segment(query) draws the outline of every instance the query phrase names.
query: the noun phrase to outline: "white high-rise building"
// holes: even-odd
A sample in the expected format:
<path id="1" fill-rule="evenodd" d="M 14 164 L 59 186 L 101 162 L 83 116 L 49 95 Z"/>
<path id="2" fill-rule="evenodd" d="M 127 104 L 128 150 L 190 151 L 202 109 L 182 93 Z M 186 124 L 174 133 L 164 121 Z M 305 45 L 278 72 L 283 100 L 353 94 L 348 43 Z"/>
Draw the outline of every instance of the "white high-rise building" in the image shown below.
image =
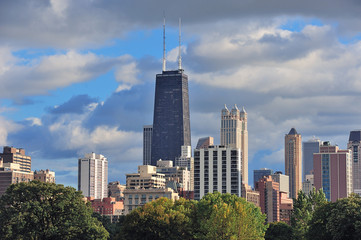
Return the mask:
<path id="1" fill-rule="evenodd" d="M 182 155 L 179 157 L 175 159 L 175 166 L 183 167 L 190 171 L 190 185 L 188 190 L 193 191 L 194 189 L 194 159 L 191 155 L 191 146 L 183 146 L 182 145 L 181 150 Z"/>
<path id="2" fill-rule="evenodd" d="M 108 196 L 108 161 L 104 156 L 100 154 L 91 153 L 89 154 L 85 154 L 84 158 L 79 158 L 78 163 L 78 190 L 82 191 L 85 197 L 93 197 L 96 199 L 102 199 Z"/>
<path id="3" fill-rule="evenodd" d="M 247 118 L 247 114 L 244 108 L 240 111 L 235 104 L 235 106 L 230 112 L 226 106 L 225 106 L 221 113 L 221 145 L 228 146 L 232 148 L 237 148 L 241 149 L 242 161 L 242 182 L 248 184 L 248 141 Z"/>
<path id="4" fill-rule="evenodd" d="M 196 149 L 194 151 L 194 199 L 199 200 L 208 193 L 211 193 L 217 191 L 221 193 L 230 193 L 241 197 L 241 189 L 242 185 L 241 178 L 241 168 L 242 164 L 241 157 L 241 149 L 227 146 L 219 145 L 221 146 L 209 146 L 208 148 Z"/>

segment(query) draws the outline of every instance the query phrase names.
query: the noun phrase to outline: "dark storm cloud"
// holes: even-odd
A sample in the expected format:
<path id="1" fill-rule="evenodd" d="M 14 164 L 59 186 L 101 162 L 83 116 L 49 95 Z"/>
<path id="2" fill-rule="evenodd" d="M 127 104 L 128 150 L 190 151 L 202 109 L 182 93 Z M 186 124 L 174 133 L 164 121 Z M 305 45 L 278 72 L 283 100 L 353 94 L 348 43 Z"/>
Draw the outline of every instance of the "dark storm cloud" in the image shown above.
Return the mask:
<path id="1" fill-rule="evenodd" d="M 85 94 L 81 95 L 74 96 L 68 101 L 56 107 L 48 108 L 47 111 L 52 114 L 61 114 L 68 113 L 83 114 L 86 110 L 90 103 L 97 103 L 97 99 L 89 96 Z"/>

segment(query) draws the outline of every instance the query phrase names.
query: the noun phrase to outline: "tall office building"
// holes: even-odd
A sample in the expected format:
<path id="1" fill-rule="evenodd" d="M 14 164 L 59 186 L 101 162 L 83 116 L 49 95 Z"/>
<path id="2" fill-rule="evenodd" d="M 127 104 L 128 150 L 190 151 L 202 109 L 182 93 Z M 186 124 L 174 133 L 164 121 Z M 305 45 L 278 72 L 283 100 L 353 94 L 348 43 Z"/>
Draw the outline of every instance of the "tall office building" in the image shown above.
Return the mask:
<path id="1" fill-rule="evenodd" d="M 313 174 L 313 154 L 315 153 L 319 153 L 319 150 L 321 142 L 320 140 L 314 137 L 307 141 L 302 143 L 302 147 L 303 171 L 303 180 L 304 182 L 306 178 L 306 175 Z"/>
<path id="2" fill-rule="evenodd" d="M 21 148 L 17 148 L 6 146 L 4 146 L 3 151 L 3 153 L 0 153 L 0 158 L 4 159 L 3 160 L 3 163 L 14 163 L 19 164 L 20 168 L 20 171 L 27 172 L 31 172 L 31 157 L 25 155 L 25 150 Z"/>
<path id="3" fill-rule="evenodd" d="M 226 106 L 222 109 L 221 114 L 221 145 L 227 146 L 235 148 L 241 148 L 242 166 L 242 182 L 248 184 L 248 141 L 247 118 L 247 114 L 244 108 L 240 111 L 235 104 L 235 106 L 230 112 Z"/>
<path id="4" fill-rule="evenodd" d="M 340 198 L 346 198 L 351 194 L 352 190 L 352 169 L 351 150 L 340 150 L 337 146 L 333 146 L 328 142 L 323 142 L 322 146 L 320 146 L 320 153 L 314 153 L 314 183 L 316 190 L 322 188 L 328 200 L 334 202 Z"/>
<path id="5" fill-rule="evenodd" d="M 194 151 L 194 199 L 199 200 L 208 193 L 211 193 L 217 191 L 221 193 L 230 193 L 241 197 L 241 189 L 242 185 L 241 180 L 241 149 L 221 145 L 219 146 L 209 146 L 208 148 L 196 149 Z"/>
<path id="6" fill-rule="evenodd" d="M 151 163 L 151 152 L 153 127 L 152 125 L 147 125 L 143 126 L 143 165 L 150 165 Z"/>
<path id="7" fill-rule="evenodd" d="M 180 35 L 179 36 L 179 47 L 178 70 L 166 71 L 165 46 L 165 22 L 163 28 L 164 32 L 163 41 L 163 66 L 162 73 L 156 75 L 155 99 L 154 104 L 153 133 L 152 137 L 151 160 L 151 164 L 155 166 L 159 159 L 175 161 L 176 158 L 181 156 L 181 146 L 191 146 L 190 114 L 189 109 L 188 82 L 188 77 L 184 72 L 181 65 L 181 58 Z"/>
<path id="8" fill-rule="evenodd" d="M 261 179 L 266 176 L 269 176 L 273 174 L 273 170 L 272 169 L 264 168 L 260 168 L 262 169 L 253 170 L 254 184 L 254 188 L 256 187 L 256 183 Z"/>
<path id="9" fill-rule="evenodd" d="M 358 194 L 361 195 L 361 130 L 350 131 L 349 140 L 347 146 L 348 149 L 351 150 L 352 154 L 352 167 L 353 175 L 352 173 L 353 179 L 353 192 Z"/>
<path id="10" fill-rule="evenodd" d="M 93 197 L 96 199 L 102 199 L 108 196 L 108 161 L 103 155 L 92 153 L 88 154 L 85 154 L 84 158 L 79 158 L 78 163 L 78 190 L 82 191 L 85 197 Z"/>
<path id="11" fill-rule="evenodd" d="M 297 198 L 298 193 L 302 188 L 302 149 L 302 144 L 301 135 L 297 133 L 296 129 L 292 128 L 289 133 L 285 135 L 285 174 L 289 176 L 289 190 L 291 198 Z"/>

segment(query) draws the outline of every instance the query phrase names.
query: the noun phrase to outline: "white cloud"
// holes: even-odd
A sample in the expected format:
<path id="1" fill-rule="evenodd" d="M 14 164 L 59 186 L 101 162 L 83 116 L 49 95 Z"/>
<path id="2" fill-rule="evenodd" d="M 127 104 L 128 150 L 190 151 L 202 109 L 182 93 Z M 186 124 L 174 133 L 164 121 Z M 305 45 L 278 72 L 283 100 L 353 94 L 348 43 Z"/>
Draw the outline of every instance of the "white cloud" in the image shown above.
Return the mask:
<path id="1" fill-rule="evenodd" d="M 29 125 L 34 126 L 42 126 L 42 122 L 40 118 L 34 117 L 31 117 L 24 119 L 28 121 L 30 122 L 32 123 Z"/>
<path id="2" fill-rule="evenodd" d="M 139 73 L 136 62 L 130 62 L 130 63 L 122 65 L 116 70 L 115 75 L 116 79 L 120 84 L 116 90 L 116 92 L 118 92 L 124 90 L 129 90 L 133 85 L 141 83 L 137 76 Z"/>

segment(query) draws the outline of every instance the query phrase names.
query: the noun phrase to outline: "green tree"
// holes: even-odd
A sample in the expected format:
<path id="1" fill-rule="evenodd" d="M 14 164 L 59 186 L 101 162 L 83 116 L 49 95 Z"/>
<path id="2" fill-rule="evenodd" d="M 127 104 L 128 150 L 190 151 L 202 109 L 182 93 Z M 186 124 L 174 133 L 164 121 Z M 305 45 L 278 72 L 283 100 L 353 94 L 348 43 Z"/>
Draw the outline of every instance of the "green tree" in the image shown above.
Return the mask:
<path id="1" fill-rule="evenodd" d="M 261 213 L 260 209 L 253 204 L 246 202 L 246 200 L 235 195 L 227 194 L 223 194 L 216 192 L 217 193 L 208 194 L 200 200 L 197 206 L 197 230 L 196 237 L 200 239 L 263 239 L 267 227 L 264 224 L 266 216 Z"/>
<path id="2" fill-rule="evenodd" d="M 84 202 L 82 194 L 71 187 L 66 187 L 52 183 L 43 183 L 38 181 L 34 181 L 29 183 L 22 183 L 10 185 L 6 192 L 0 199 L 0 233 L 1 239 L 92 239 L 107 239 L 109 234 L 97 219 L 92 217 L 92 208 Z"/>
<path id="3" fill-rule="evenodd" d="M 195 202 L 193 201 L 188 201 L 182 198 L 176 202 L 166 198 L 160 198 L 155 201 L 148 203 L 141 207 L 134 210 L 126 216 L 122 225 L 121 230 L 116 239 L 130 239 L 135 240 L 140 239 L 144 240 L 151 239 L 193 239 L 193 225 Z"/>
<path id="4" fill-rule="evenodd" d="M 275 223 L 270 223 L 265 235 L 265 240 L 291 240 L 295 238 L 293 228 L 289 225 L 283 222 L 273 222 Z"/>
<path id="5" fill-rule="evenodd" d="M 352 194 L 350 197 L 337 200 L 332 206 L 331 214 L 328 217 L 328 221 L 326 225 L 328 232 L 332 235 L 333 239 L 346 239 L 351 240 L 361 239 L 361 198 L 356 194 Z"/>
<path id="6" fill-rule="evenodd" d="M 311 221 L 308 223 L 309 227 L 308 231 L 306 235 L 306 239 L 319 240 L 327 240 L 332 239 L 332 235 L 331 234 L 327 229 L 327 225 L 331 212 L 334 207 L 334 203 L 329 202 L 317 208 L 313 214 Z"/>
<path id="7" fill-rule="evenodd" d="M 293 213 L 291 217 L 291 226 L 293 227 L 296 239 L 302 239 L 300 240 L 306 239 L 306 235 L 308 231 L 309 226 L 309 222 L 311 221 L 313 214 L 316 209 L 321 206 L 327 202 L 325 195 L 321 189 L 317 191 L 314 187 L 313 190 L 307 195 L 301 190 L 298 194 L 297 199 L 294 199 L 293 208 Z"/>

